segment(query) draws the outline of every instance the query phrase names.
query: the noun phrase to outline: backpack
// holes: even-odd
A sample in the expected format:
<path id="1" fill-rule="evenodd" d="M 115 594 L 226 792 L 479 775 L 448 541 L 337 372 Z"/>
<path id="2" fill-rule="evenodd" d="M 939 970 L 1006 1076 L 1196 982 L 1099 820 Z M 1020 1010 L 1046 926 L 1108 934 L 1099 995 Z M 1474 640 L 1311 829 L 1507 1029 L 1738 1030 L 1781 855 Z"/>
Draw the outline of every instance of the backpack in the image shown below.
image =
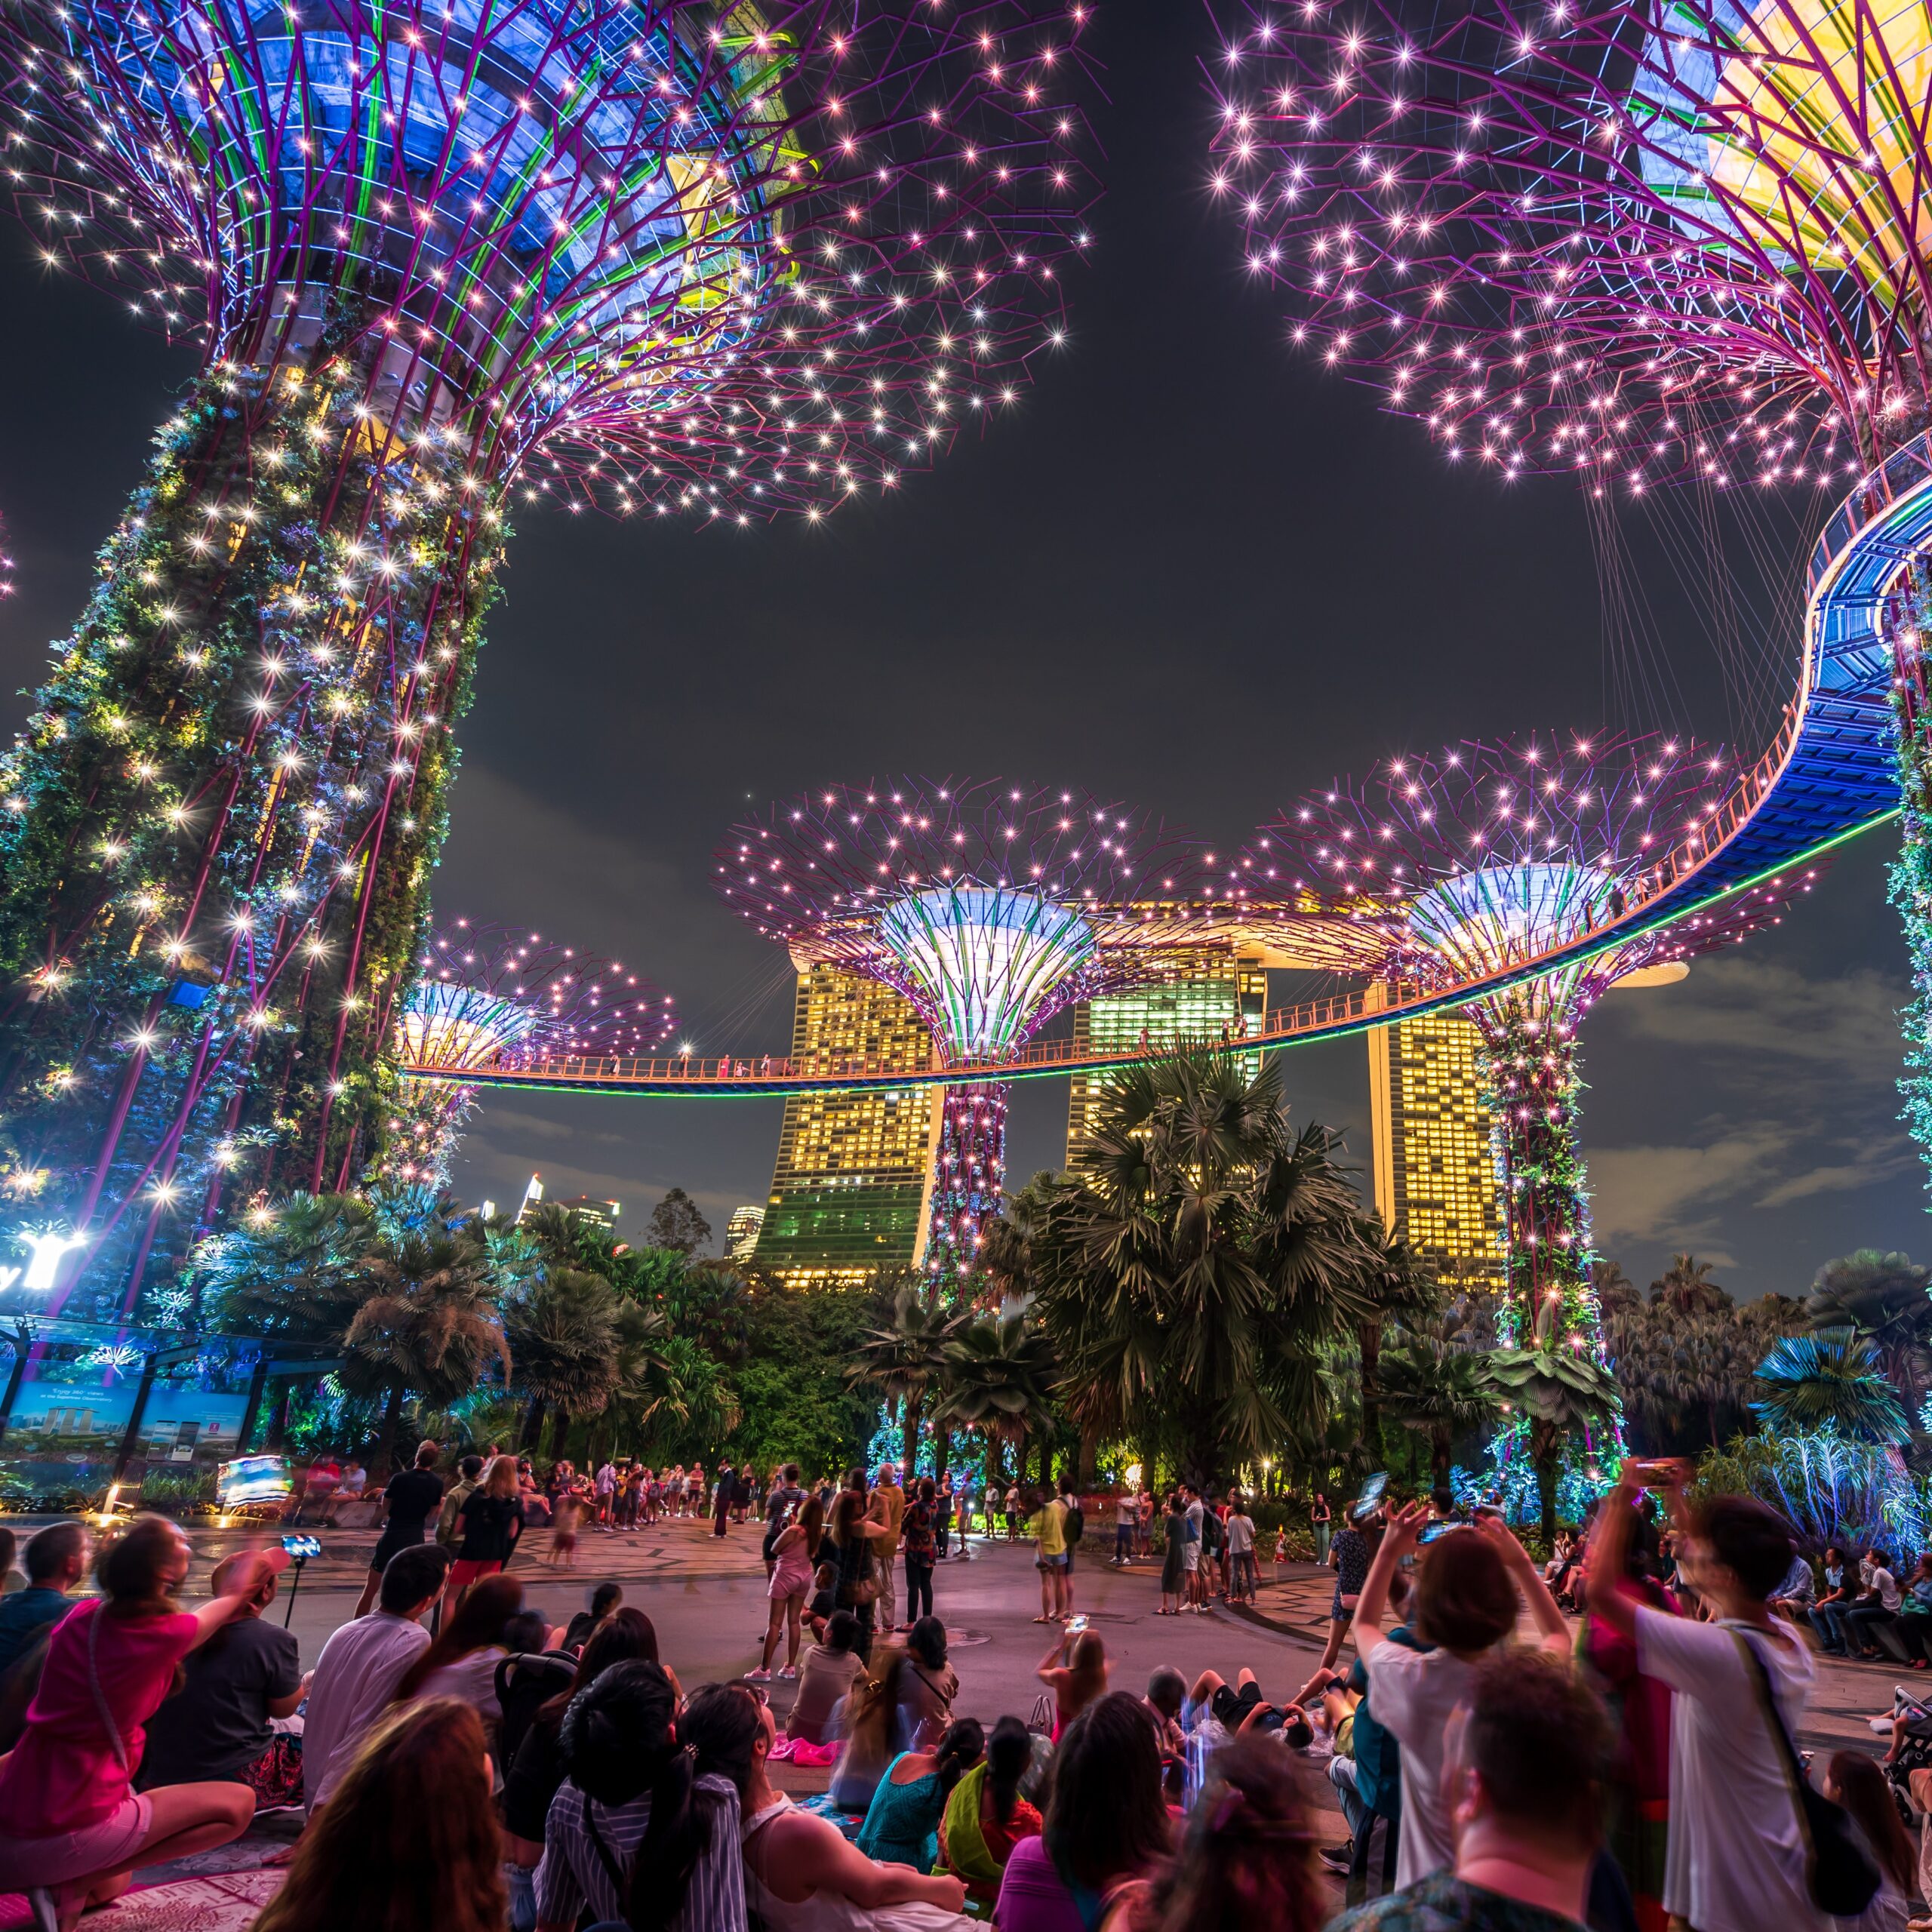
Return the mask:
<path id="1" fill-rule="evenodd" d="M 1084 1516 L 1077 1500 L 1070 1497 L 1066 1500 L 1063 1528 L 1064 1540 L 1069 1549 L 1078 1544 L 1084 1534 Z"/>
<path id="2" fill-rule="evenodd" d="M 1217 1553 L 1226 1541 L 1225 1527 L 1220 1518 L 1211 1508 L 1204 1510 L 1201 1524 L 1201 1546 L 1204 1553 Z"/>

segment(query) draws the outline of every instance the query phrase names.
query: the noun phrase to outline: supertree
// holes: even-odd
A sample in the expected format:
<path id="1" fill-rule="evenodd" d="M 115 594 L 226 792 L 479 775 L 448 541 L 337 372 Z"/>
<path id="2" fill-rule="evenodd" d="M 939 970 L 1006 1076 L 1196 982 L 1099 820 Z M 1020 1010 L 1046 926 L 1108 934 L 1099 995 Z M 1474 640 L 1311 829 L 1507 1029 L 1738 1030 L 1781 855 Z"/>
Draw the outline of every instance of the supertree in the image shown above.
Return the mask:
<path id="1" fill-rule="evenodd" d="M 395 1054 L 404 1077 L 390 1096 L 374 1177 L 393 1183 L 445 1185 L 462 1124 L 475 1105 L 475 1088 L 460 1078 L 463 1071 L 515 1065 L 527 1060 L 568 1054 L 645 1055 L 663 1044 L 677 1024 L 674 998 L 620 964 L 527 932 L 459 921 L 432 934 L 419 960 L 420 974 L 402 1002 Z"/>
<path id="2" fill-rule="evenodd" d="M 1580 472 L 1594 495 L 1639 495 L 1657 484 L 1851 486 L 1875 510 L 1881 492 L 1862 480 L 1932 423 L 1932 254 L 1926 243 L 1932 169 L 1924 96 L 1932 21 L 1923 0 L 1876 11 L 1841 0 L 1563 0 L 1532 11 L 1504 0 L 1460 0 L 1429 11 L 1384 0 L 1344 7 L 1312 0 L 1291 10 L 1246 5 L 1214 69 L 1221 115 L 1214 186 L 1244 211 L 1250 269 L 1293 293 L 1295 340 L 1382 384 L 1391 408 L 1424 419 L 1453 458 L 1473 457 L 1509 476 L 1539 469 Z M 1920 641 L 1932 616 L 1932 574 L 1918 555 L 1882 618 L 1895 659 L 1891 690 L 1904 837 L 1890 891 L 1905 926 L 1916 994 L 1906 1024 L 1906 1120 L 1932 1162 L 1932 702 Z"/>
<path id="3" fill-rule="evenodd" d="M 728 525 L 890 491 L 900 472 L 1010 400 L 1031 358 L 1058 337 L 1061 265 L 1085 243 L 1078 35 L 1087 10 L 1023 0 L 790 0 L 733 10 L 691 0 L 424 0 L 296 6 L 258 0 L 22 0 L 0 13 L 0 110 L 9 175 L 48 256 L 128 288 L 136 313 L 200 343 L 205 360 L 101 561 L 97 589 L 0 776 L 0 1114 L 18 1152 L 8 1170 L 37 1217 L 78 1231 L 88 1300 L 131 1306 L 152 1249 L 213 1223 L 242 1176 L 209 1169 L 207 1149 L 243 1147 L 256 1185 L 343 1186 L 365 1168 L 380 1131 L 382 1057 L 415 966 L 485 615 L 497 592 L 511 501 Z"/>
<path id="4" fill-rule="evenodd" d="M 1395 758 L 1362 786 L 1341 783 L 1283 814 L 1257 841 L 1257 886 L 1314 897 L 1361 932 L 1379 977 L 1429 988 L 1510 976 L 1629 912 L 1654 886 L 1658 861 L 1696 842 L 1735 768 L 1725 755 L 1682 740 L 1608 738 L 1460 744 L 1435 757 Z M 1601 1352 L 1601 1325 L 1589 1272 L 1591 1237 L 1578 1118 L 1582 1091 L 1577 1029 L 1600 995 L 1616 983 L 1678 977 L 1690 957 L 1737 943 L 1768 923 L 1818 875 L 1815 863 L 1742 890 L 1726 901 L 1621 939 L 1588 958 L 1515 978 L 1460 1007 L 1478 1029 L 1479 1072 L 1491 1118 L 1506 1232 L 1508 1292 L 1497 1320 L 1504 1340 L 1520 1344 L 1538 1331 L 1552 1344 Z"/>
<path id="5" fill-rule="evenodd" d="M 897 988 L 930 1028 L 943 1063 L 983 1065 L 1008 1060 L 1044 1023 L 1069 1004 L 1138 983 L 1160 971 L 1144 952 L 1108 941 L 1161 897 L 1192 898 L 1202 857 L 1138 813 L 1078 791 L 1024 789 L 1000 781 L 932 783 L 910 778 L 875 786 L 831 787 L 774 808 L 765 820 L 740 824 L 716 854 L 716 884 L 729 905 L 800 963 L 829 962 Z M 985 1223 L 1001 1211 L 1009 1082 L 978 1078 L 945 1089 L 924 1264 L 950 1293 L 972 1274 Z"/>

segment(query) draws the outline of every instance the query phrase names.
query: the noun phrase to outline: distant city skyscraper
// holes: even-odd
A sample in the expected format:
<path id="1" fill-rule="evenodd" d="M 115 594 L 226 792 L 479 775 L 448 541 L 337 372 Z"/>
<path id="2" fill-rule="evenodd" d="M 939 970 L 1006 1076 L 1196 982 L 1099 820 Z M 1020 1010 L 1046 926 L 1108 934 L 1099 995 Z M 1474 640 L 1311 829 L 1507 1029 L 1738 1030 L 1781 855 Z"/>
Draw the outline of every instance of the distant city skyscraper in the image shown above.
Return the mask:
<path id="1" fill-rule="evenodd" d="M 725 1258 L 734 1261 L 749 1261 L 753 1255 L 766 1211 L 764 1206 L 756 1204 L 746 1204 L 734 1209 L 728 1223 L 724 1244 Z"/>
<path id="2" fill-rule="evenodd" d="M 1444 1284 L 1503 1291 L 1506 1281 L 1500 1180 L 1488 1110 L 1484 1103 L 1477 1060 L 1481 1038 L 1473 1023 L 1456 1012 L 1444 1012 L 1372 1030 L 1367 1035 L 1375 1203 L 1380 1217 L 1436 1269 Z M 1370 992 L 1372 1005 L 1386 996 L 1378 986 Z"/>
<path id="3" fill-rule="evenodd" d="M 935 1086 L 801 1095 L 786 1100 L 773 1182 L 750 1260 L 796 1286 L 860 1281 L 879 1269 L 915 1266 L 921 1260 L 943 1090 Z M 823 962 L 801 974 L 797 991 L 791 1058 L 804 1069 L 848 1069 L 857 1065 L 885 1072 L 922 1070 L 932 1065 L 932 1038 L 908 999 L 889 986 Z"/>
<path id="4" fill-rule="evenodd" d="M 1177 944 L 1155 952 L 1168 977 L 1076 1005 L 1072 1011 L 1075 1050 L 1103 1053 L 1134 1050 L 1143 1035 L 1155 1048 L 1176 1042 L 1219 1044 L 1223 1026 L 1237 1035 L 1244 1019 L 1250 1028 L 1259 1028 L 1267 1002 L 1267 976 L 1259 949 L 1232 939 L 1207 944 Z M 1071 1079 L 1066 1156 L 1069 1170 L 1081 1168 L 1089 1155 L 1100 1109 L 1115 1076 L 1077 1073 Z"/>
<path id="5" fill-rule="evenodd" d="M 547 1197 L 540 1174 L 533 1174 L 515 1220 L 519 1224 L 540 1206 L 549 1205 L 559 1209 L 570 1217 L 587 1220 L 614 1233 L 620 1207 L 619 1201 L 581 1196 L 552 1200 Z"/>

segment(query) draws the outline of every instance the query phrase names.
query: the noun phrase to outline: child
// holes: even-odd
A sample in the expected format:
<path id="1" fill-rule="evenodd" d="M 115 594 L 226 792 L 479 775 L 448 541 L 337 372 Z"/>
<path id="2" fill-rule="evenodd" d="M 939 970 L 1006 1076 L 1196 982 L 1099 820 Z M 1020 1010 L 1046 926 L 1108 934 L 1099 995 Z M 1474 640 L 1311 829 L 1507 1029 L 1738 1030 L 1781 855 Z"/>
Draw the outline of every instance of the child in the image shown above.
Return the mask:
<path id="1" fill-rule="evenodd" d="M 559 1497 L 555 1504 L 549 1561 L 552 1567 L 575 1568 L 578 1524 L 583 1511 L 583 1499 L 573 1494 L 567 1493 Z"/>

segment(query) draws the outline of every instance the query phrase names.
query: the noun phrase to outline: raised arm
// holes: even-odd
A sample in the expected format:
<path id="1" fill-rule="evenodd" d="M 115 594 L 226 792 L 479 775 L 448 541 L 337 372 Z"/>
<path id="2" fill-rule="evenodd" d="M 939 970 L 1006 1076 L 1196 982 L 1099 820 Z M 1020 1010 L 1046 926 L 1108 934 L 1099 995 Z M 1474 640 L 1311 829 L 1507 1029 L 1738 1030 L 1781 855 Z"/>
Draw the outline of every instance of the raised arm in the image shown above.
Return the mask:
<path id="1" fill-rule="evenodd" d="M 1622 1587 L 1635 1521 L 1638 1471 L 1644 1466 L 1632 1458 L 1623 1463 L 1617 1482 L 1598 1509 L 1586 1558 L 1586 1599 L 1590 1612 L 1621 1637 L 1632 1637 L 1635 1629 L 1637 1604 Z"/>
<path id="2" fill-rule="evenodd" d="M 1353 1629 L 1358 1653 L 1364 1657 L 1386 1638 L 1380 1626 L 1391 1581 L 1400 1559 L 1414 1549 L 1420 1530 L 1429 1518 L 1429 1506 L 1417 1503 L 1398 1510 L 1391 1515 L 1380 1544 L 1377 1551 L 1354 1611 Z"/>
<path id="3" fill-rule="evenodd" d="M 1559 1654 L 1567 1654 L 1572 1641 L 1570 1629 L 1541 1572 L 1517 1537 L 1498 1517 L 1484 1517 L 1478 1525 L 1478 1533 L 1487 1537 L 1498 1550 L 1524 1597 L 1543 1647 Z"/>

